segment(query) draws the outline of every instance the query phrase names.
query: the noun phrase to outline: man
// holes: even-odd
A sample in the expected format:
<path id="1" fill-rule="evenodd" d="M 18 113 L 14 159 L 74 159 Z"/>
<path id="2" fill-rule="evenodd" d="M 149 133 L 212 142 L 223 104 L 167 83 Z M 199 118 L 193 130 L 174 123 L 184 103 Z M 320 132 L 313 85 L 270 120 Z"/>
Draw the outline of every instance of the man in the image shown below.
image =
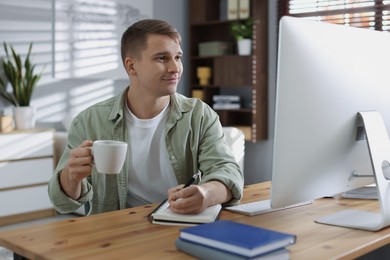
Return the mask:
<path id="1" fill-rule="evenodd" d="M 68 144 L 49 184 L 49 196 L 56 210 L 62 213 L 73 212 L 85 204 L 88 213 L 92 214 L 161 201 L 168 196 L 171 210 L 180 213 L 200 213 L 213 204 L 226 203 L 232 204 L 241 200 L 243 187 L 243 176 L 223 136 L 222 128 L 217 115 L 212 109 L 200 100 L 187 98 L 175 92 L 183 70 L 182 62 L 181 37 L 175 28 L 163 21 L 151 19 L 136 22 L 124 32 L 121 42 L 121 52 L 123 64 L 129 76 L 130 86 L 119 95 L 94 105 L 82 112 L 73 120 L 68 138 Z M 91 166 L 93 159 L 89 148 L 93 141 L 99 139 L 124 141 L 129 144 L 128 159 L 119 175 L 107 175 L 99 173 Z M 198 170 L 203 173 L 199 184 L 183 188 L 182 184 L 187 182 Z"/>

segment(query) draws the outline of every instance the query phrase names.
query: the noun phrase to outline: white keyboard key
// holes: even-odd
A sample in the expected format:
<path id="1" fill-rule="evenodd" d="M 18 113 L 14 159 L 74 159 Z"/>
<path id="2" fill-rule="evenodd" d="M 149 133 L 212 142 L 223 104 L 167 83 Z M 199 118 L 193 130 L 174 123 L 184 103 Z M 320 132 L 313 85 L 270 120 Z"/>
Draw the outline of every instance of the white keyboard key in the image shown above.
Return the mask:
<path id="1" fill-rule="evenodd" d="M 251 202 L 228 207 L 225 207 L 224 209 L 239 213 L 246 215 L 252 216 L 267 213 L 281 210 L 300 206 L 307 205 L 312 203 L 312 201 L 300 203 L 280 208 L 271 208 L 270 201 L 271 200 L 261 200 L 259 201 Z"/>

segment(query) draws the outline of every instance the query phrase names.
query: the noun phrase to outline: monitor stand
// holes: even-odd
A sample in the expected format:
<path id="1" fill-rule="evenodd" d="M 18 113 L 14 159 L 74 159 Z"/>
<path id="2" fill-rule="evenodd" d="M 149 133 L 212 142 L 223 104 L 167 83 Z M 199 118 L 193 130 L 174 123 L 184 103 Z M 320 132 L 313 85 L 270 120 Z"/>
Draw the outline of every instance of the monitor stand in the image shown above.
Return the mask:
<path id="1" fill-rule="evenodd" d="M 376 186 L 378 190 L 378 200 L 380 207 L 380 213 L 371 212 L 356 210 L 345 210 L 317 219 L 316 222 L 319 223 L 372 231 L 376 231 L 390 225 L 390 175 L 383 174 L 390 172 L 390 143 L 386 128 L 381 115 L 376 111 L 369 111 L 367 112 L 359 112 L 360 117 L 362 118 L 366 135 L 368 147 L 370 155 L 376 183 Z"/>

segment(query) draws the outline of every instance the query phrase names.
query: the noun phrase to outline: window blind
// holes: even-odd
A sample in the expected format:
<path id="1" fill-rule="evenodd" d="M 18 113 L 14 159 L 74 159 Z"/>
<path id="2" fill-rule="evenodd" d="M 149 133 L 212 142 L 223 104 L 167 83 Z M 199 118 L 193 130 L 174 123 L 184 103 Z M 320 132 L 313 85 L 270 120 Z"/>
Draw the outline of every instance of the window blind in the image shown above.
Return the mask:
<path id="1" fill-rule="evenodd" d="M 279 16 L 287 15 L 291 16 L 302 17 L 313 20 L 323 21 L 326 22 L 376 30 L 383 31 L 390 31 L 390 1 L 380 0 L 279 0 Z"/>
<path id="2" fill-rule="evenodd" d="M 127 79 L 128 77 L 122 65 L 120 54 L 120 40 L 122 33 L 126 30 L 128 26 L 141 19 L 152 18 L 153 14 L 153 0 L 145 0 L 141 1 L 133 0 L 55 0 L 55 76 L 58 78 L 77 78 L 81 77 L 100 78 L 112 78 Z"/>
<path id="3" fill-rule="evenodd" d="M 154 0 L 20 0 L 0 0 L 0 58 L 5 55 L 2 43 L 6 42 L 12 45 L 19 54 L 24 58 L 27 54 L 29 42 L 33 42 L 32 60 L 37 64 L 36 71 L 44 74 L 40 82 L 53 76 L 57 78 L 77 78 L 81 77 L 100 78 L 112 78 L 127 79 L 128 77 L 122 66 L 119 49 L 121 35 L 126 28 L 136 21 L 147 18 L 153 18 Z"/>
<path id="4" fill-rule="evenodd" d="M 53 50 L 52 23 L 53 15 L 52 10 L 53 0 L 0 0 L 0 59 L 6 55 L 3 46 L 3 42 L 12 45 L 16 52 L 21 55 L 23 61 L 26 57 L 30 42 L 33 43 L 31 58 L 32 62 L 36 64 L 35 73 L 42 73 L 42 77 L 41 82 L 52 76 Z"/>

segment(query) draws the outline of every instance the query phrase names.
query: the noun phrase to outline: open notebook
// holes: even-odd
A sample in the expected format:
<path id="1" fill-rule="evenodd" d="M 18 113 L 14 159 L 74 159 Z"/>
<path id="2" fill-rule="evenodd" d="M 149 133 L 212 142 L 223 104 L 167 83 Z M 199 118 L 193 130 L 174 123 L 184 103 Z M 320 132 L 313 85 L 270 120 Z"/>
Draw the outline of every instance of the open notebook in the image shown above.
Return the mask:
<path id="1" fill-rule="evenodd" d="M 206 210 L 201 213 L 197 214 L 181 214 L 175 213 L 169 209 L 169 204 L 167 200 L 165 200 L 152 212 L 148 216 L 148 221 L 154 224 L 173 225 L 181 225 L 188 226 L 206 223 L 213 222 L 217 220 L 221 211 L 222 207 L 220 204 L 215 205 L 207 208 Z"/>

